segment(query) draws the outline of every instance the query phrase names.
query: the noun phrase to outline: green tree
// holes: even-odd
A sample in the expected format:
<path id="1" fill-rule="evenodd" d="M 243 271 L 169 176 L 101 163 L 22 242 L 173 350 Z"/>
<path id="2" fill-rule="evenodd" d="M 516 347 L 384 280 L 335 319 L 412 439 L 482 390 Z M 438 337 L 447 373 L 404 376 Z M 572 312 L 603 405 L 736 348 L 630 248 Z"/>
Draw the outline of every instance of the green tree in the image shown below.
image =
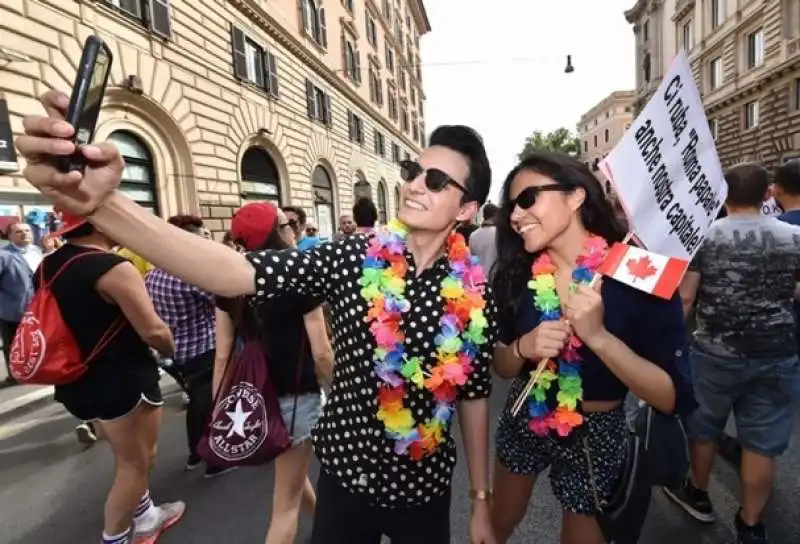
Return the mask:
<path id="1" fill-rule="evenodd" d="M 573 157 L 580 157 L 581 145 L 580 140 L 567 129 L 562 127 L 548 133 L 544 133 L 541 131 L 535 131 L 526 139 L 523 149 L 518 155 L 518 159 L 521 160 L 530 153 L 538 151 L 552 151 L 564 153 Z"/>

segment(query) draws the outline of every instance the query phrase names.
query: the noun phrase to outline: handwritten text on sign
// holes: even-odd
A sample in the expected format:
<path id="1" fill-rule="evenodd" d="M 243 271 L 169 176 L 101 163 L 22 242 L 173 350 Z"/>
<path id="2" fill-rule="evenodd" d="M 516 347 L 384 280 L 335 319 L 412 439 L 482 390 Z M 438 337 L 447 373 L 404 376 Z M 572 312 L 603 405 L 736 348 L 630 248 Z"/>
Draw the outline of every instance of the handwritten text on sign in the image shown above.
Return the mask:
<path id="1" fill-rule="evenodd" d="M 690 260 L 697 251 L 711 222 L 715 219 L 726 197 L 727 188 L 708 124 L 686 57 L 682 52 L 676 57 L 658 90 L 617 146 L 601 164 L 601 168 L 612 181 L 628 215 L 631 229 L 649 250 L 663 255 Z"/>

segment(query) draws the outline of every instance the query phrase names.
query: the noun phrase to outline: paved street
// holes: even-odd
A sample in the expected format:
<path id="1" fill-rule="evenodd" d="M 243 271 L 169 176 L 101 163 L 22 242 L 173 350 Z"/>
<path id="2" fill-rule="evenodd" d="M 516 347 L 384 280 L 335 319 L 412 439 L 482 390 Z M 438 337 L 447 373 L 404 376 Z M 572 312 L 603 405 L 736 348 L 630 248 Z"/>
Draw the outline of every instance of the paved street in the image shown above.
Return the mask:
<path id="1" fill-rule="evenodd" d="M 112 471 L 111 458 L 104 443 L 86 450 L 74 440 L 74 421 L 56 405 L 51 404 L 0 426 L 0 544 L 90 543 L 97 541 L 102 521 L 102 506 Z M 165 417 L 158 462 L 152 477 L 152 493 L 160 500 L 185 499 L 189 509 L 183 522 L 165 535 L 160 542 L 167 544 L 263 543 L 270 507 L 272 472 L 270 467 L 243 469 L 212 481 L 205 481 L 200 473 L 184 473 L 183 466 L 185 455 L 182 414 L 179 410 L 177 397 L 173 392 Z M 734 496 L 738 487 L 734 471 L 721 459 L 715 471 L 712 495 L 722 520 L 710 527 L 699 527 L 671 505 L 659 492 L 655 494 L 645 533 L 641 541 L 645 544 L 728 544 L 733 541 L 731 522 L 736 506 Z M 800 541 L 800 525 L 796 514 L 800 509 L 800 451 L 796 444 L 789 457 L 782 461 L 775 498 L 768 514 L 773 544 L 795 544 Z M 528 516 L 512 542 L 549 544 L 557 542 L 559 514 L 545 479 L 538 485 Z M 454 542 L 466 542 L 468 481 L 464 465 L 460 462 L 456 479 L 453 512 Z M 500 383 L 493 398 L 494 409 L 498 410 L 506 388 Z M 303 520 L 300 537 L 309 535 L 310 521 Z"/>

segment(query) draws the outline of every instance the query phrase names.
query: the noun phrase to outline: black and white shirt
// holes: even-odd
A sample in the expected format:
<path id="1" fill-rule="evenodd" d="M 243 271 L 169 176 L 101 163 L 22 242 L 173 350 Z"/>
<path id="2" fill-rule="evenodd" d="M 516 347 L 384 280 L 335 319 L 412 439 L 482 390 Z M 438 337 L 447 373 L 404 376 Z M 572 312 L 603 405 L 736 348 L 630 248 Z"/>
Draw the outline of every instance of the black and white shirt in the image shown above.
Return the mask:
<path id="1" fill-rule="evenodd" d="M 356 235 L 337 242 L 325 243 L 303 253 L 296 251 L 263 251 L 249 254 L 248 258 L 256 270 L 256 298 L 270 298 L 289 291 L 324 297 L 332 306 L 335 357 L 334 376 L 327 403 L 313 435 L 315 453 L 326 471 L 337 479 L 343 487 L 366 496 L 372 504 L 392 508 L 418 505 L 449 492 L 452 472 L 456 462 L 456 446 L 450 433 L 437 452 L 419 461 L 395 453 L 392 441 L 386 437 L 384 426 L 377 418 L 377 392 L 379 383 L 373 368 L 374 339 L 366 319 L 368 303 L 361 295 L 360 277 L 368 239 L 366 235 Z M 404 315 L 403 329 L 406 336 L 406 353 L 423 356 L 428 372 L 435 361 L 435 340 L 444 308 L 439 286 L 449 271 L 447 259 L 443 256 L 418 276 L 412 254 L 405 252 L 409 266 L 405 294 L 412 308 Z M 474 370 L 466 384 L 459 390 L 459 400 L 487 398 L 491 392 L 490 362 L 497 332 L 495 303 L 487 286 L 485 315 L 488 323 L 485 333 L 487 340 L 473 363 Z M 413 412 L 419 423 L 431 417 L 435 405 L 432 394 L 423 388 L 407 387 L 406 404 Z"/>

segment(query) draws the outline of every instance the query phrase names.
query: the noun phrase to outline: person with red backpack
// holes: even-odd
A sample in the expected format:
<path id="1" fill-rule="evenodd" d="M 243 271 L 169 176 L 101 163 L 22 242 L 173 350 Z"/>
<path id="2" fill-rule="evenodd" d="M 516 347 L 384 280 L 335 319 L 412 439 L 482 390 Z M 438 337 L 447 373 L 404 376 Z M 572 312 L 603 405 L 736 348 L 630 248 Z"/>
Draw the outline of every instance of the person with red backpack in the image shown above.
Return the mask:
<path id="1" fill-rule="evenodd" d="M 14 377 L 23 382 L 55 385 L 55 398 L 76 418 L 99 426 L 108 440 L 115 458 L 115 476 L 106 501 L 102 542 L 106 544 L 153 544 L 160 534 L 183 516 L 185 505 L 181 502 L 154 505 L 148 491 L 148 474 L 153 464 L 163 405 L 156 362 L 150 352 L 150 347 L 167 356 L 174 353 L 174 341 L 168 326 L 158 317 L 148 296 L 143 279 L 131 262 L 113 252 L 114 242 L 82 218 L 62 214 L 62 228 L 59 234 L 68 242 L 58 251 L 46 256 L 34 277 L 36 291 L 18 329 L 11 351 L 11 366 Z"/>

